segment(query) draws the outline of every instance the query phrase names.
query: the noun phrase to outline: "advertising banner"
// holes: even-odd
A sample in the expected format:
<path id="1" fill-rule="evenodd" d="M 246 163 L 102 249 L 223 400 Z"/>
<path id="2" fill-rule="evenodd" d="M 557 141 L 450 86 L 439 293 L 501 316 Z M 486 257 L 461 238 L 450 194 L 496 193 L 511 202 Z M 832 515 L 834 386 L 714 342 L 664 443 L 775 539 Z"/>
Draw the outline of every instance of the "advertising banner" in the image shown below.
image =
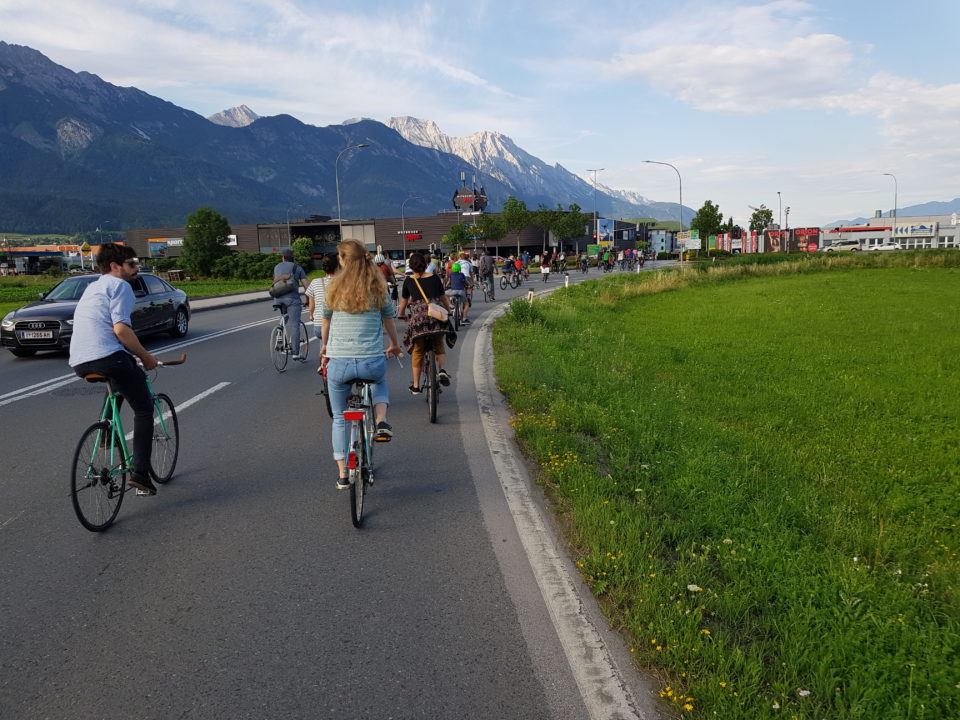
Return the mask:
<path id="1" fill-rule="evenodd" d="M 758 253 L 758 233 L 755 231 L 750 231 L 749 246 L 749 253 Z"/>
<path id="2" fill-rule="evenodd" d="M 598 240 L 600 243 L 613 242 L 614 238 L 613 234 L 614 230 L 615 220 L 599 218 L 598 221 Z"/>
<path id="3" fill-rule="evenodd" d="M 798 246 L 798 250 L 802 252 L 816 252 L 820 246 L 820 228 L 816 227 L 809 227 L 807 228 L 794 228 L 793 233 L 794 237 Z"/>

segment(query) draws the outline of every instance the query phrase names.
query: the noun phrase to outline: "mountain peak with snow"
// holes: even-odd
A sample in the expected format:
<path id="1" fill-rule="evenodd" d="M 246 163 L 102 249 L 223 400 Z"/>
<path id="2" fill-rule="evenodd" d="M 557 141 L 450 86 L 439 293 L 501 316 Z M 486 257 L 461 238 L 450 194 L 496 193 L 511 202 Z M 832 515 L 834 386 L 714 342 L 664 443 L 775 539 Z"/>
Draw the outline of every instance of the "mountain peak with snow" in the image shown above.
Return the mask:
<path id="1" fill-rule="evenodd" d="M 207 118 L 209 121 L 218 125 L 238 128 L 247 126 L 251 124 L 261 117 L 244 104 L 238 107 L 231 108 L 220 112 Z"/>

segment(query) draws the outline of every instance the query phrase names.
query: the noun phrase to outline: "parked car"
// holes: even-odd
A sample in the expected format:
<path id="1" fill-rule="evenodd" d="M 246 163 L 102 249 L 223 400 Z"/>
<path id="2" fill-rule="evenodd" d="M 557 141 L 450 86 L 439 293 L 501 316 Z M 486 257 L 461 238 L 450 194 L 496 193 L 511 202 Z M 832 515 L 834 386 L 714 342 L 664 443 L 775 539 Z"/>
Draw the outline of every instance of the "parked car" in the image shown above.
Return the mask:
<path id="1" fill-rule="evenodd" d="M 859 240 L 839 240 L 824 248 L 824 252 L 832 252 L 847 251 L 856 252 L 861 251 L 861 245 Z"/>
<path id="2" fill-rule="evenodd" d="M 869 246 L 867 248 L 868 251 L 890 251 L 901 250 L 901 245 L 900 247 L 899 243 L 889 241 L 878 244 Z"/>
<path id="3" fill-rule="evenodd" d="M 72 334 L 73 316 L 78 301 L 88 286 L 99 278 L 99 274 L 69 276 L 48 292 L 39 294 L 40 299 L 7 314 L 0 324 L 0 344 L 18 357 L 30 356 L 41 350 L 63 350 L 68 348 Z M 173 287 L 156 275 L 140 272 L 131 283 L 136 297 L 136 305 L 131 317 L 134 331 L 140 336 L 160 332 L 167 332 L 174 337 L 183 337 L 187 333 L 190 316 L 190 307 L 185 293 Z"/>

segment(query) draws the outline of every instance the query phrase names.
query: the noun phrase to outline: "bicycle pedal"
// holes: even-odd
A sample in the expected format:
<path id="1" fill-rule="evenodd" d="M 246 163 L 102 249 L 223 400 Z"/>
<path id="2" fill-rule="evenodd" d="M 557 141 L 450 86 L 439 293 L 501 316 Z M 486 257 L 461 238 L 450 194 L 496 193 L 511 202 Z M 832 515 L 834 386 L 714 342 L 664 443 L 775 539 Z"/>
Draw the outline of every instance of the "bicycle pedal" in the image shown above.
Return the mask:
<path id="1" fill-rule="evenodd" d="M 137 496 L 151 496 L 151 493 L 138 488 L 134 490 Z"/>

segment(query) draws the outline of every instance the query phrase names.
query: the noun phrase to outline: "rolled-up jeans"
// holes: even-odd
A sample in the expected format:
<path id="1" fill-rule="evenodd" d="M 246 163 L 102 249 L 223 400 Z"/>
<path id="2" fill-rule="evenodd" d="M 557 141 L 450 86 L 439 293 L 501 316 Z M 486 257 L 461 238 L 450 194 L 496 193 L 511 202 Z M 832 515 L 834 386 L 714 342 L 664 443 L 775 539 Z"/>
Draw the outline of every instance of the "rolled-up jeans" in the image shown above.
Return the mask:
<path id="1" fill-rule="evenodd" d="M 372 400 L 375 405 L 379 403 L 389 404 L 389 397 L 386 379 L 386 357 L 381 354 L 377 356 L 362 358 L 330 358 L 327 367 L 327 379 L 331 408 L 333 412 L 332 433 L 332 443 L 334 460 L 345 460 L 347 455 L 346 425 L 343 416 L 353 381 L 359 379 L 372 380 L 373 384 L 371 388 Z"/>

